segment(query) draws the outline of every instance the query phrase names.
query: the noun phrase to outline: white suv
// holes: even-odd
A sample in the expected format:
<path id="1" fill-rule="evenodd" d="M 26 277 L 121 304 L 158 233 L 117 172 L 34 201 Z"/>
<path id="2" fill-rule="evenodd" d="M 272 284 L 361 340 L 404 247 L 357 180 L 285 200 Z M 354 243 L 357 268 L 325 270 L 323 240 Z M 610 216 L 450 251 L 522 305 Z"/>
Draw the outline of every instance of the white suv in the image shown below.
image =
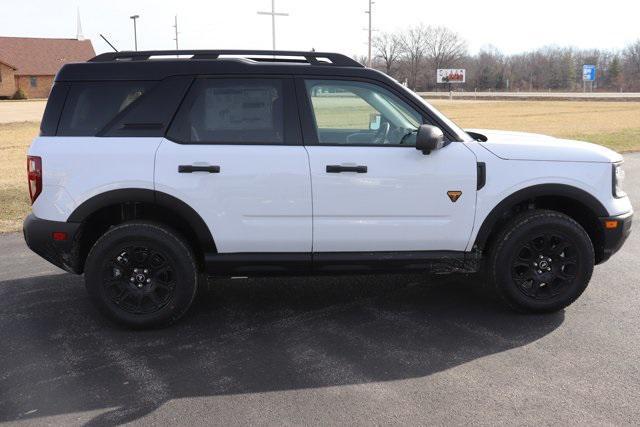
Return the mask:
<path id="1" fill-rule="evenodd" d="M 25 221 L 24 234 L 30 248 L 54 264 L 85 277 L 87 290 L 100 309 L 115 321 L 139 327 L 169 324 L 186 312 L 204 275 L 225 276 L 329 274 L 407 271 L 442 273 L 483 273 L 507 304 L 520 311 L 543 312 L 559 310 L 573 302 L 588 285 L 594 265 L 605 261 L 620 248 L 631 229 L 632 207 L 622 188 L 622 156 L 598 145 L 523 133 L 462 130 L 420 98 L 389 77 L 339 54 L 308 52 L 232 51 L 109 52 L 86 63 L 65 65 L 57 75 L 42 122 L 41 133 L 29 149 L 28 172 L 33 212 Z"/>

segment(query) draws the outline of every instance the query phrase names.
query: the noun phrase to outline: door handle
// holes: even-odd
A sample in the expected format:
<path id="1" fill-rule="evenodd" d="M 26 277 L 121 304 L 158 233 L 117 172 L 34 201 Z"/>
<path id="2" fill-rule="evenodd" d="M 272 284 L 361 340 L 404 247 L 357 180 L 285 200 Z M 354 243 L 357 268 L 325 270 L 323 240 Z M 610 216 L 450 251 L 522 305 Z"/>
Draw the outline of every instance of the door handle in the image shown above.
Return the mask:
<path id="1" fill-rule="evenodd" d="M 332 165 L 326 165 L 326 172 L 329 173 L 354 172 L 357 173 L 367 173 L 367 165 L 352 166 Z"/>
<path id="2" fill-rule="evenodd" d="M 184 165 L 178 165 L 178 172 L 181 173 L 206 172 L 211 173 L 220 173 L 220 166 L 215 165 L 211 166 Z"/>

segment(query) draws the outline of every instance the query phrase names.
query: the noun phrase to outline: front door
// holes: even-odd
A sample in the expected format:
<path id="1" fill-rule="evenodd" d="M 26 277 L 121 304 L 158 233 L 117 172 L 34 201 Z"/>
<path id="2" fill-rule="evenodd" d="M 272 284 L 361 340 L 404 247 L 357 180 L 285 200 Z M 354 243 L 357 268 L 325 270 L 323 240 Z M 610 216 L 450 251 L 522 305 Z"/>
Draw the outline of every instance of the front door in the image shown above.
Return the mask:
<path id="1" fill-rule="evenodd" d="M 305 143 L 310 159 L 313 199 L 313 252 L 328 252 L 464 250 L 472 230 L 476 198 L 476 162 L 474 154 L 461 142 L 453 142 L 427 155 L 415 149 L 416 128 L 426 120 L 420 112 L 391 91 L 375 83 L 357 81 L 300 79 L 297 87 L 307 95 L 302 104 L 303 114 L 311 118 L 305 127 Z"/>

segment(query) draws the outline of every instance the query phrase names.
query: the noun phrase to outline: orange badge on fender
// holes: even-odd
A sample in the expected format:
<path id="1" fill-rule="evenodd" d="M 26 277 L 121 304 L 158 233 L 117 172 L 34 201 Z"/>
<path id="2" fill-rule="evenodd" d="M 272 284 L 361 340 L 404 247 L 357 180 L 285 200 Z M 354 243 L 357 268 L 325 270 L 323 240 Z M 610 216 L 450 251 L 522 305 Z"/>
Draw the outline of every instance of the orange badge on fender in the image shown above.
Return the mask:
<path id="1" fill-rule="evenodd" d="M 462 195 L 462 191 L 447 191 L 447 194 L 451 201 L 455 203 L 460 197 Z"/>

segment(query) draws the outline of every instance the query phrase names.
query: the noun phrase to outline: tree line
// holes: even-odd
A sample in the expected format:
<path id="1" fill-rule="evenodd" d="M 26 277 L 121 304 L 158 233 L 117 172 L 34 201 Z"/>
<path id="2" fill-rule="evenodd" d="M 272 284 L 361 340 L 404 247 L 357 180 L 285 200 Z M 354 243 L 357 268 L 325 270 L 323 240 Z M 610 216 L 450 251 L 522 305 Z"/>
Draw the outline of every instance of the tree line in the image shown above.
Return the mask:
<path id="1" fill-rule="evenodd" d="M 418 25 L 399 32 L 383 32 L 373 40 L 374 57 L 371 65 L 416 90 L 446 90 L 445 86 L 436 84 L 436 69 L 441 68 L 466 68 L 466 83 L 453 86 L 469 91 L 578 91 L 583 89 L 582 68 L 585 64 L 597 66 L 597 75 L 593 90 L 606 91 L 640 91 L 640 39 L 619 50 L 578 49 L 569 47 L 546 47 L 523 53 L 506 55 L 493 47 L 485 47 L 476 54 L 469 53 L 467 43 L 459 34 L 445 27 Z M 363 64 L 367 58 L 358 58 Z"/>

